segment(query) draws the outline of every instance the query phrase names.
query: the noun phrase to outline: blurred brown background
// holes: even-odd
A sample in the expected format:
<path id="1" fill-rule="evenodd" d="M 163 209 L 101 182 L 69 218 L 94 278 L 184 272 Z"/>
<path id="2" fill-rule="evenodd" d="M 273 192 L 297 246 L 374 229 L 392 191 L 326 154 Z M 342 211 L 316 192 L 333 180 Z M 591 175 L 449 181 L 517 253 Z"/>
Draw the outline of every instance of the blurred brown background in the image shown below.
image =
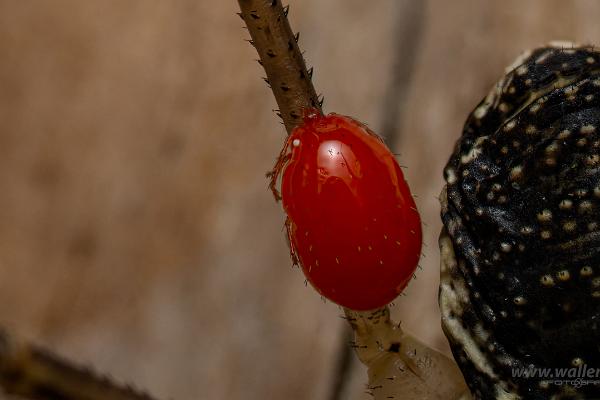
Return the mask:
<path id="1" fill-rule="evenodd" d="M 268 191 L 264 173 L 271 167 L 284 139 L 284 130 L 273 113 L 274 101 L 261 76 L 254 49 L 247 44 L 235 1 L 177 0 L 88 0 L 22 1 L 0 0 L 0 324 L 66 355 L 150 390 L 163 399 L 330 399 L 344 327 L 338 306 L 322 302 L 312 289 L 304 287 L 302 273 L 291 268 L 282 232 L 283 212 Z M 403 1 L 307 0 L 291 2 L 290 18 L 310 65 L 314 65 L 316 89 L 325 95 L 325 109 L 358 117 L 376 130 L 390 131 L 426 224 L 423 270 L 394 308 L 395 317 L 429 344 L 446 350 L 436 306 L 438 267 L 437 235 L 440 227 L 436 197 L 442 186 L 441 171 L 466 116 L 520 51 L 557 38 L 600 44 L 600 3 L 594 0 Z M 341 398 L 364 399 L 365 373 L 355 363 Z"/>

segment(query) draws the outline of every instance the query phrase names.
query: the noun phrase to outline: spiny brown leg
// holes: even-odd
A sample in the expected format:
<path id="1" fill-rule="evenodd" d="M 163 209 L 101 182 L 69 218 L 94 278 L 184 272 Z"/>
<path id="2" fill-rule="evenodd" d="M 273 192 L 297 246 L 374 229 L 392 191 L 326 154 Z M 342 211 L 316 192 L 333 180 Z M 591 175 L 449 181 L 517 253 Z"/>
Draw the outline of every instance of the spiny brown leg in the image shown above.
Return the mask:
<path id="1" fill-rule="evenodd" d="M 24 397 L 42 400 L 154 400 L 150 395 L 136 390 L 129 386 L 116 384 L 107 377 L 98 375 L 89 369 L 74 365 L 67 361 L 37 346 L 19 341 L 0 329 L 0 386 L 7 393 Z"/>
<path id="2" fill-rule="evenodd" d="M 286 236 L 290 249 L 290 253 L 292 261 L 294 266 L 296 266 L 300 265 L 299 259 L 296 252 L 292 239 L 292 223 L 288 216 L 286 219 L 285 225 L 286 231 Z"/>
<path id="3" fill-rule="evenodd" d="M 282 198 L 280 193 L 277 188 L 277 183 L 279 176 L 286 164 L 289 160 L 292 155 L 288 153 L 289 143 L 287 140 L 285 145 L 281 151 L 274 166 L 272 170 L 265 175 L 270 179 L 269 188 L 272 192 L 276 200 L 276 201 L 280 201 Z"/>
<path id="4" fill-rule="evenodd" d="M 381 142 L 385 144 L 384 138 L 370 129 L 370 127 L 364 123 L 359 121 L 356 121 L 356 123 L 362 127 L 368 134 L 376 138 Z"/>

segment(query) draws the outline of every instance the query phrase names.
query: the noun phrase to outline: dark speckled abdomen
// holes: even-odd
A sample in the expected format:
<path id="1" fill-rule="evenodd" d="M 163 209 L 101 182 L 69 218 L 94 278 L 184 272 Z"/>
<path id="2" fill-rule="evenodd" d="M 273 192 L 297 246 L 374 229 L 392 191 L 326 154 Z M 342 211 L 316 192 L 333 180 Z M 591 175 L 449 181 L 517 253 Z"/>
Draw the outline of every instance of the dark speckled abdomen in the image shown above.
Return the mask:
<path id="1" fill-rule="evenodd" d="M 475 399 L 600 399 L 600 376 L 584 377 L 581 371 L 600 369 L 600 53 L 592 48 L 563 44 L 537 49 L 521 57 L 469 117 L 444 173 L 447 185 L 442 194 L 442 216 L 445 231 L 442 235 L 442 275 L 440 293 L 443 326 L 456 358 Z M 559 384 L 549 377 L 518 377 L 520 367 L 539 375 L 535 368 L 561 369 L 579 374 L 558 379 L 571 381 Z"/>

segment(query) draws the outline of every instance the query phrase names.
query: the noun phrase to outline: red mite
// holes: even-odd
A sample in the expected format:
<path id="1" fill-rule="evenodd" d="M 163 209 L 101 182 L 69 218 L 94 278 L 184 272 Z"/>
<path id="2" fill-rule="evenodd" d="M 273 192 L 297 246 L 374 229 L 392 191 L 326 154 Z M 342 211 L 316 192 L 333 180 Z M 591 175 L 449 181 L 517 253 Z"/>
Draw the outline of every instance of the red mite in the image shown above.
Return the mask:
<path id="1" fill-rule="evenodd" d="M 301 266 L 308 280 L 320 294 L 341 306 L 356 310 L 368 310 L 384 306 L 393 300 L 406 286 L 413 274 L 420 256 L 422 237 L 420 217 L 401 170 L 393 155 L 378 136 L 361 123 L 349 117 L 336 114 L 322 115 L 315 111 L 306 115 L 302 124 L 294 129 L 288 138 L 271 175 L 271 187 L 277 199 L 282 199 L 287 216 L 286 225 L 293 262 Z M 281 197 L 276 188 L 277 180 L 282 172 Z"/>

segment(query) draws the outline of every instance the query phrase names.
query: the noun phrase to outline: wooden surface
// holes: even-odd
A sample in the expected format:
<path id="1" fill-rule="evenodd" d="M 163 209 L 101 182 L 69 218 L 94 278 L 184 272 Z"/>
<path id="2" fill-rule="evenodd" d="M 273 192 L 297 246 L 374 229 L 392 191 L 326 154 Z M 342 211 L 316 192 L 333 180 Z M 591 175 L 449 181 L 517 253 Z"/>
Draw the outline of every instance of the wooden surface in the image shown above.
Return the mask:
<path id="1" fill-rule="evenodd" d="M 284 130 L 270 109 L 276 108 L 271 94 L 262 80 L 254 49 L 247 42 L 235 1 L 160 0 L 0 1 L 0 323 L 28 338 L 150 390 L 161 398 L 294 399 L 328 399 L 344 326 L 338 307 L 321 301 L 296 268 L 292 270 L 282 232 L 283 211 L 273 200 L 264 177 L 283 143 Z M 377 131 L 384 125 L 396 131 L 395 147 L 426 224 L 423 269 L 392 311 L 408 330 L 445 351 L 437 307 L 439 207 L 436 197 L 442 187 L 441 170 L 466 116 L 520 51 L 556 39 L 600 44 L 600 3 L 593 0 L 427 1 L 422 11 L 422 22 L 402 29 L 420 3 L 413 1 L 310 0 L 291 2 L 291 27 L 301 32 L 300 43 L 309 64 L 315 66 L 314 82 L 325 97 L 324 109 L 358 117 Z M 364 399 L 365 372 L 354 366 L 343 398 Z M 416 43 L 415 54 L 410 60 L 397 55 Z"/>

